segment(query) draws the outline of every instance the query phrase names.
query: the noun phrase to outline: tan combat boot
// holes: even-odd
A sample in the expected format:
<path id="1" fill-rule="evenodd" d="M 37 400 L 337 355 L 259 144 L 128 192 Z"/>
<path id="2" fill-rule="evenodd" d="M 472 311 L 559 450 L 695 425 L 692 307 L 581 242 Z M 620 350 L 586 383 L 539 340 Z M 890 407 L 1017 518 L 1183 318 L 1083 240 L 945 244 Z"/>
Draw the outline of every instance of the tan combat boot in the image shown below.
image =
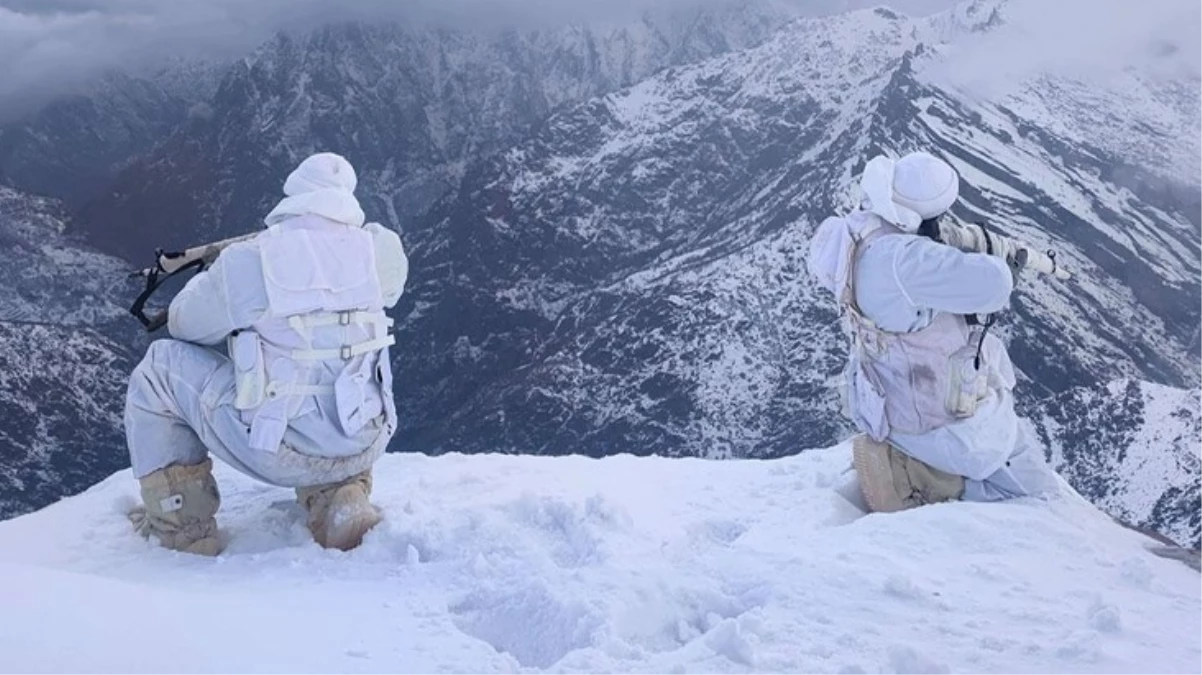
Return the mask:
<path id="1" fill-rule="evenodd" d="M 934 503 L 960 499 L 963 495 L 965 482 L 963 477 L 938 470 L 897 450 L 887 443 L 879 443 L 862 433 L 853 439 L 853 462 L 863 496 L 871 512 L 894 512 Z"/>
<path id="2" fill-rule="evenodd" d="M 371 469 L 340 482 L 296 489 L 298 502 L 308 511 L 308 526 L 316 542 L 323 547 L 348 551 L 360 545 L 365 534 L 381 521 L 381 516 L 369 501 L 372 485 Z"/>
<path id="3" fill-rule="evenodd" d="M 220 496 L 216 482 L 212 474 L 212 461 L 207 459 L 200 464 L 191 466 L 173 465 L 149 474 L 140 480 L 143 504 L 130 512 L 129 517 L 137 532 L 147 538 L 153 537 L 165 548 L 199 555 L 216 556 L 222 549 L 214 516 L 220 504 Z"/>

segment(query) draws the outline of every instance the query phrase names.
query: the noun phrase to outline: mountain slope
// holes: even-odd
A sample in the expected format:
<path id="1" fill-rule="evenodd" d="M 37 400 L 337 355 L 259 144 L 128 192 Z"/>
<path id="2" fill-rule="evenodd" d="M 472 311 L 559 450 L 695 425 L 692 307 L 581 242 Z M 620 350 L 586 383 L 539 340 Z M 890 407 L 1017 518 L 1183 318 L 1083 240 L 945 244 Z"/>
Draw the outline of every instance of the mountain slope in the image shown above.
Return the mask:
<path id="1" fill-rule="evenodd" d="M 61 97 L 37 111 L 0 127 L 0 182 L 23 191 L 63 200 L 70 207 L 75 208 L 103 193 L 126 165 L 151 149 L 191 115 L 204 115 L 203 103 L 215 92 L 220 65 L 204 62 L 172 61 L 157 71 L 139 76 L 118 72 L 108 73 L 84 92 Z"/>
<path id="2" fill-rule="evenodd" d="M 217 561 L 169 553 L 138 540 L 121 512 L 134 499 L 135 485 L 127 471 L 40 513 L 0 523 L 0 537 L 23 544 L 0 548 L 0 647 L 10 668 L 50 670 L 195 671 L 229 670 L 531 672 L 1020 672 L 1105 671 L 1197 672 L 1202 653 L 1197 572 L 1146 552 L 1150 540 L 1121 528 L 1080 500 L 938 505 L 899 514 L 865 516 L 841 494 L 851 451 L 846 445 L 770 462 L 715 462 L 653 458 L 560 458 L 388 455 L 376 467 L 376 496 L 386 520 L 350 554 L 321 550 L 309 539 L 291 491 L 261 486 L 229 471 L 218 471 L 225 503 L 218 517 L 231 542 Z M 175 615 L 171 637 L 127 646 L 130 628 L 159 613 Z"/>
<path id="3" fill-rule="evenodd" d="M 1188 547 L 1202 547 L 1202 464 L 1202 422 L 1199 418 L 1199 389 L 1183 390 L 1132 380 L 1118 380 L 1099 387 L 1076 388 L 1063 393 L 1042 404 L 1042 414 L 1031 418 L 1041 440 L 1048 449 L 1053 466 L 1076 490 L 1100 508 L 1125 521 L 1155 530 Z"/>
<path id="4" fill-rule="evenodd" d="M 627 25 L 595 25 L 490 33 L 417 25 L 348 23 L 332 25 L 298 36 L 284 33 L 229 69 L 211 103 L 211 116 L 194 120 L 157 150 L 125 171 L 108 192 L 82 209 L 82 229 L 104 250 L 132 257 L 150 239 L 169 247 L 246 231 L 271 208 L 285 176 L 301 159 L 318 149 L 336 151 L 353 160 L 360 178 L 359 196 L 374 219 L 405 231 L 430 203 L 455 186 L 466 162 L 511 145 L 556 107 L 587 99 L 639 81 L 659 69 L 758 44 L 785 22 L 787 12 L 773 3 L 738 1 L 666 11 Z"/>
<path id="5" fill-rule="evenodd" d="M 976 2 L 945 16 L 919 22 L 882 10 L 797 22 L 760 47 L 662 73 L 633 87 L 554 114 L 530 139 L 494 159 L 469 167 L 459 192 L 440 202 L 408 241 L 413 254 L 412 290 L 402 300 L 397 367 L 408 376 L 399 391 L 407 424 L 398 435 L 399 448 L 429 451 L 574 451 L 598 456 L 623 448 L 641 454 L 776 456 L 799 444 L 828 444 L 844 433 L 831 384 L 846 349 L 830 299 L 818 294 L 803 265 L 809 234 L 821 219 L 854 205 L 851 183 L 866 159 L 878 152 L 924 148 L 946 155 L 966 179 L 957 217 L 984 220 L 1043 249 L 1052 248 L 1076 275 L 1071 282 L 1025 277 L 1001 330 L 1022 373 L 1022 402 L 1101 379 L 1129 376 L 1190 387 L 1200 381 L 1195 351 L 1199 303 L 1199 234 L 1182 208 L 1142 197 L 1106 177 L 1113 155 L 1039 129 L 1008 108 L 946 90 L 926 74 L 948 56 L 923 40 L 971 40 L 1002 29 L 1008 3 Z"/>
<path id="6" fill-rule="evenodd" d="M 129 466 L 121 418 L 128 375 L 134 364 L 128 348 L 93 328 L 74 328 L 35 324 L 17 324 L 0 321 L 0 425 L 0 518 L 22 514 L 77 493 L 95 483 L 97 476 Z"/>
<path id="7" fill-rule="evenodd" d="M 30 511 L 86 488 L 100 477 L 129 465 L 121 422 L 127 376 L 145 339 L 136 333 L 122 307 L 116 304 L 131 288 L 123 284 L 126 268 L 116 260 L 90 250 L 64 236 L 63 207 L 55 202 L 0 187 L 0 338 L 0 518 Z"/>

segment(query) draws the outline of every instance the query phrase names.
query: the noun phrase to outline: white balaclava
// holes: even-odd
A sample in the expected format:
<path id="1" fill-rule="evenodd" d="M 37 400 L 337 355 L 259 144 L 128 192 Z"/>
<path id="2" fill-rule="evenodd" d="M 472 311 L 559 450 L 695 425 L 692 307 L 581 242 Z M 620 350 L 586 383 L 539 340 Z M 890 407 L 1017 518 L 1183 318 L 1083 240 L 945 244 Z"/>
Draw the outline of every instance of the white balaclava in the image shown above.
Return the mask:
<path id="1" fill-rule="evenodd" d="M 950 164 L 926 152 L 913 152 L 895 161 L 885 156 L 874 157 L 866 166 L 860 184 L 872 212 L 907 232 L 916 232 L 922 221 L 942 215 L 952 206 L 958 197 L 959 176 Z"/>
<path id="2" fill-rule="evenodd" d="M 317 215 L 333 221 L 356 227 L 363 226 L 365 215 L 353 193 L 357 186 L 357 177 L 353 166 L 342 156 L 332 153 L 318 153 L 306 158 L 287 178 L 282 189 L 286 196 L 265 220 L 268 226 L 296 217 L 307 215 Z"/>

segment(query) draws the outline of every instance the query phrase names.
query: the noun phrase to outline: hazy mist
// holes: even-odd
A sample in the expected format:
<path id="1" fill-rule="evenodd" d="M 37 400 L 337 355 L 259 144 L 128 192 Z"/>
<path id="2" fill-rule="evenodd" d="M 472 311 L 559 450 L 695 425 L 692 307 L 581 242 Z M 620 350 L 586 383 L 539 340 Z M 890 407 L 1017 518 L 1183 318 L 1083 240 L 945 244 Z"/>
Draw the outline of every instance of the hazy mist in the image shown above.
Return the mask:
<path id="1" fill-rule="evenodd" d="M 573 22 L 621 22 L 634 20 L 645 11 L 675 11 L 739 0 L 476 0 L 261 0 L 0 0 L 0 119 L 10 119 L 41 104 L 54 95 L 82 87 L 108 68 L 151 67 L 169 57 L 238 58 L 280 30 L 305 30 L 331 21 L 364 19 L 433 22 L 469 28 L 487 28 L 505 25 L 552 25 Z M 766 0 L 788 5 L 810 15 L 886 4 L 917 16 L 952 6 L 954 0 Z"/>

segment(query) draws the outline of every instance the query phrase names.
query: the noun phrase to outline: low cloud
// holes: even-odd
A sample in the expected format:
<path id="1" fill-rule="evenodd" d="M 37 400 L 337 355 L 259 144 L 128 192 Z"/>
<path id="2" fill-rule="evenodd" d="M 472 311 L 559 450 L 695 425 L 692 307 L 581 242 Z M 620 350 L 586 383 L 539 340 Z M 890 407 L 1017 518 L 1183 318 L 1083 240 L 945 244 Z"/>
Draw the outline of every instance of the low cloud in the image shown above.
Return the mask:
<path id="1" fill-rule="evenodd" d="M 1125 161 L 1179 177 L 1183 183 L 1198 185 L 1202 139 L 1198 132 L 1202 111 L 1199 98 L 1202 83 L 1202 5 L 1195 0 L 1009 0 L 999 6 L 1004 25 L 983 35 L 973 35 L 952 47 L 927 73 L 970 96 L 992 101 L 1005 100 L 1014 93 L 1030 101 L 1034 98 L 1025 93 L 1032 84 L 1045 94 L 1034 106 L 1053 132 L 1111 151 Z M 1064 93 L 1056 96 L 1051 85 L 1038 83 L 1049 74 Z M 981 0 L 978 7 L 996 6 L 998 0 Z"/>
<path id="2" fill-rule="evenodd" d="M 1075 76 L 1085 80 L 1134 70 L 1153 78 L 1188 80 L 1200 78 L 1202 43 L 1202 3 L 1186 0 L 1011 0 L 1006 2 L 988 1 L 976 3 L 981 7 L 1000 5 L 1000 14 L 1007 25 L 963 43 L 945 62 L 947 73 L 986 92 L 992 83 L 1004 84 L 1049 73 L 1064 76 Z"/>
<path id="3" fill-rule="evenodd" d="M 647 11 L 667 11 L 730 2 L 734 0 L 469 0 L 174 0 L 0 0 L 0 118 L 9 118 L 33 108 L 54 95 L 84 86 L 107 68 L 152 65 L 167 57 L 204 58 L 237 58 L 280 30 L 303 30 L 335 20 L 385 20 L 430 21 L 468 27 L 534 23 L 553 24 L 580 21 L 628 21 Z M 883 4 L 873 0 L 761 0 L 791 6 L 803 13 L 826 13 Z M 889 4 L 909 13 L 922 14 L 952 6 L 954 0 L 885 0 Z"/>

